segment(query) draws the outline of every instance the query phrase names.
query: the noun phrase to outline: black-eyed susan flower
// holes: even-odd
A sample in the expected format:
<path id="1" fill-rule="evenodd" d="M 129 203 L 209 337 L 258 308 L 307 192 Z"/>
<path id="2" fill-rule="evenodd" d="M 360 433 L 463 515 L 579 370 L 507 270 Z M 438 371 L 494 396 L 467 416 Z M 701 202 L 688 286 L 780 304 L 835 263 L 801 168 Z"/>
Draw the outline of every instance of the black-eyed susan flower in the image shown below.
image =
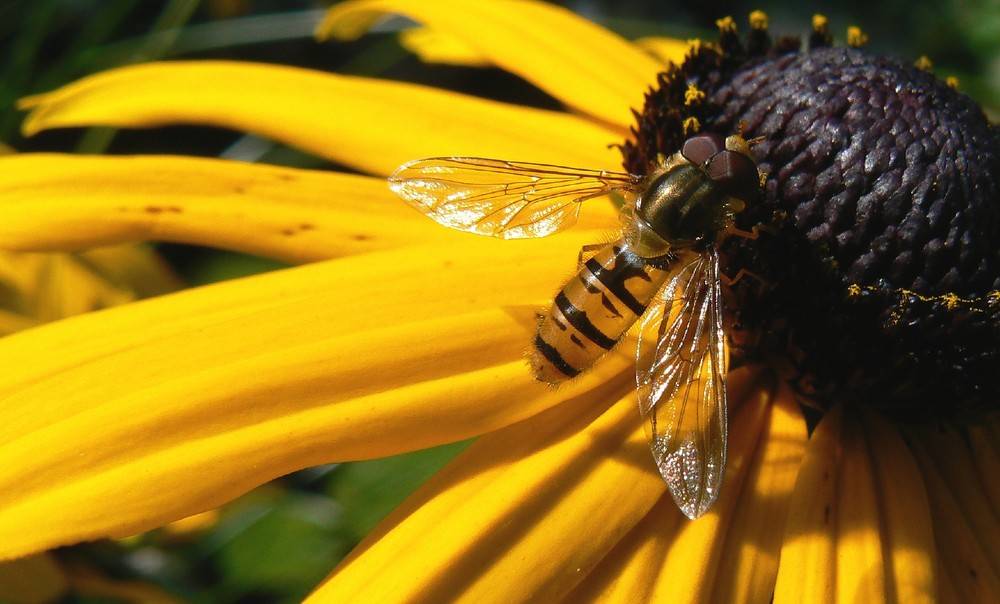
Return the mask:
<path id="1" fill-rule="evenodd" d="M 384 520 L 314 592 L 310 601 L 683 601 L 984 600 L 1000 591 L 1000 497 L 993 482 L 1000 446 L 995 422 L 998 307 L 997 134 L 972 102 L 924 72 L 852 49 L 831 49 L 821 19 L 808 49 L 768 36 L 765 16 L 755 12 L 746 41 L 723 19 L 717 43 L 693 43 L 683 64 L 671 64 L 559 8 L 522 0 L 403 2 L 358 0 L 337 5 L 320 28 L 323 35 L 358 36 L 385 14 L 403 14 L 425 26 L 412 40 L 434 58 L 501 66 L 563 103 L 564 111 L 543 111 L 399 83 L 242 62 L 157 63 L 110 71 L 24 101 L 27 133 L 68 126 L 150 127 L 175 122 L 233 127 L 286 142 L 371 176 L 308 171 L 193 158 L 18 155 L 1 158 L 0 187 L 6 207 L 0 242 L 12 250 L 71 250 L 147 238 L 213 245 L 305 264 L 296 268 L 166 295 L 29 329 L 1 340 L 0 557 L 11 559 L 83 540 L 130 535 L 218 506 L 279 475 L 315 464 L 380 457 L 474 437 L 478 439 Z M 555 390 L 533 380 L 523 358 L 539 310 L 574 266 L 582 247 L 605 238 L 618 219 L 613 205 L 589 201 L 576 229 L 549 238 L 504 243 L 444 229 L 404 207 L 386 187 L 384 177 L 406 160 L 431 156 L 484 156 L 618 170 L 640 173 L 694 132 L 738 130 L 758 141 L 754 150 L 768 175 L 762 199 L 743 213 L 741 227 L 768 226 L 756 240 L 725 242 L 727 269 L 755 272 L 730 290 L 732 351 L 747 363 L 729 373 L 729 463 L 718 504 L 697 522 L 680 515 L 653 464 L 635 403 L 635 356 L 623 346 L 582 376 Z"/>

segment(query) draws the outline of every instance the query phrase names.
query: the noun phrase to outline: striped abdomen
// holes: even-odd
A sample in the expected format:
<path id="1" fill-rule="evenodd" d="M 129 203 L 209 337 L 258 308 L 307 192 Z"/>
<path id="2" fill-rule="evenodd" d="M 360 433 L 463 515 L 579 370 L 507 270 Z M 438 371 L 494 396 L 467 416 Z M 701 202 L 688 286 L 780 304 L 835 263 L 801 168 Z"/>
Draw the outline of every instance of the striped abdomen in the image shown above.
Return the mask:
<path id="1" fill-rule="evenodd" d="M 604 247 L 584 264 L 556 296 L 549 311 L 540 324 L 529 357 L 536 379 L 548 383 L 556 383 L 578 375 L 614 346 L 644 312 L 667 278 L 668 271 L 654 267 L 619 243 Z"/>

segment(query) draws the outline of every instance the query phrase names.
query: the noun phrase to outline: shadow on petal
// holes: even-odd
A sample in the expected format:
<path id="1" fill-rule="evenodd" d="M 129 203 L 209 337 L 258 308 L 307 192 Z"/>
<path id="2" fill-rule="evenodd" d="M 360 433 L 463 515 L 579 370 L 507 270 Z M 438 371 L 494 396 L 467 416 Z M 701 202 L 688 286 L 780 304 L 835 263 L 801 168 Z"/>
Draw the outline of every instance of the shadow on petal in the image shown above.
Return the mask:
<path id="1" fill-rule="evenodd" d="M 774 602 L 831 601 L 835 595 L 865 601 L 933 601 L 935 594 L 934 527 L 924 482 L 913 457 L 898 429 L 872 413 L 861 408 L 841 405 L 828 412 L 812 434 L 794 490 L 781 555 Z"/>
<path id="2" fill-rule="evenodd" d="M 732 413 L 729 461 L 721 497 L 709 513 L 693 522 L 683 517 L 670 498 L 665 496 L 565 601 L 660 601 L 682 602 L 725 601 L 768 602 L 771 597 L 780 546 L 780 535 L 773 527 L 782 523 L 789 505 L 789 496 L 805 444 L 805 426 L 795 401 L 786 388 L 777 389 L 772 374 L 745 367 L 730 374 Z"/>

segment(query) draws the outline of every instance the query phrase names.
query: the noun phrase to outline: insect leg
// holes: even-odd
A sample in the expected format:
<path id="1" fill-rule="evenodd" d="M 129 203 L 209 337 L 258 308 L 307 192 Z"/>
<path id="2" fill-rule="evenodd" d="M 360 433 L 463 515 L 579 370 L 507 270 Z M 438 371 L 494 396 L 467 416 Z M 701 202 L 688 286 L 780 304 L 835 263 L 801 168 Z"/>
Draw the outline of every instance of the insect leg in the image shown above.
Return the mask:
<path id="1" fill-rule="evenodd" d="M 753 226 L 750 231 L 739 229 L 734 226 L 729 227 L 725 230 L 725 234 L 737 236 L 752 240 L 757 240 L 762 232 L 765 232 L 771 235 L 777 235 L 778 233 L 777 229 L 769 225 L 762 224 Z"/>
<path id="2" fill-rule="evenodd" d="M 591 257 L 599 250 L 605 247 L 607 244 L 596 243 L 583 246 L 578 254 L 577 271 L 581 269 L 587 260 Z"/>
<path id="3" fill-rule="evenodd" d="M 756 273 L 747 269 L 740 269 L 735 276 L 731 277 L 720 271 L 720 279 L 725 286 L 733 286 L 745 277 L 751 278 L 759 282 L 762 288 L 770 287 L 772 285 L 768 281 Z"/>

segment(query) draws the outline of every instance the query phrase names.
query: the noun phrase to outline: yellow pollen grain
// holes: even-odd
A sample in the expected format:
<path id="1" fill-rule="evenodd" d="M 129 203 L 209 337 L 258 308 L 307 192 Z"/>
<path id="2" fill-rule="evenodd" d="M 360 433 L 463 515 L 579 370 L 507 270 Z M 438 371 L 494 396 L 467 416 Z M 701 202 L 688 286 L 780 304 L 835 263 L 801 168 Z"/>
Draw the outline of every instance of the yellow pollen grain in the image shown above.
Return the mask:
<path id="1" fill-rule="evenodd" d="M 960 89 L 960 83 L 958 78 L 954 76 L 948 76 L 945 81 L 947 86 L 956 91 Z"/>
<path id="2" fill-rule="evenodd" d="M 932 72 L 933 68 L 933 64 L 929 58 L 925 56 L 922 56 L 913 63 L 919 69 L 926 72 Z"/>
<path id="3" fill-rule="evenodd" d="M 705 99 L 706 95 L 703 91 L 699 90 L 694 84 L 689 84 L 687 89 L 685 92 L 685 100 L 684 102 L 685 106 L 689 106 L 693 104 L 700 104 Z"/>
<path id="4" fill-rule="evenodd" d="M 854 26 L 850 26 L 847 30 L 847 42 L 849 46 L 856 48 L 863 47 L 869 40 L 868 35 L 863 32 L 860 27 Z"/>
<path id="5" fill-rule="evenodd" d="M 749 15 L 749 22 L 752 29 L 760 31 L 768 30 L 769 25 L 769 20 L 767 14 L 760 10 L 754 10 Z"/>
<path id="6" fill-rule="evenodd" d="M 727 33 L 736 33 L 737 29 L 737 25 L 731 16 L 727 16 L 716 21 L 716 24 L 720 31 L 720 33 L 726 34 Z"/>
<path id="7" fill-rule="evenodd" d="M 987 312 L 986 309 L 1000 303 L 1000 291 L 994 290 L 981 297 L 964 298 L 952 292 L 936 295 L 923 295 L 917 292 L 904 288 L 890 290 L 901 296 L 898 303 L 898 310 L 902 311 L 911 300 L 927 303 L 941 302 L 945 310 L 952 311 L 958 309 L 979 313 Z M 874 292 L 880 291 L 879 287 L 871 285 L 861 286 L 857 284 L 852 284 L 847 287 L 847 296 L 855 296 L 866 290 Z"/>
<path id="8" fill-rule="evenodd" d="M 814 31 L 822 35 L 826 35 L 828 28 L 828 19 L 823 15 L 818 13 L 813 15 L 812 20 L 812 26 Z"/>
<path id="9" fill-rule="evenodd" d="M 700 123 L 698 119 L 694 117 L 688 117 L 683 121 L 682 126 L 684 134 L 687 135 L 699 132 L 701 129 Z"/>

